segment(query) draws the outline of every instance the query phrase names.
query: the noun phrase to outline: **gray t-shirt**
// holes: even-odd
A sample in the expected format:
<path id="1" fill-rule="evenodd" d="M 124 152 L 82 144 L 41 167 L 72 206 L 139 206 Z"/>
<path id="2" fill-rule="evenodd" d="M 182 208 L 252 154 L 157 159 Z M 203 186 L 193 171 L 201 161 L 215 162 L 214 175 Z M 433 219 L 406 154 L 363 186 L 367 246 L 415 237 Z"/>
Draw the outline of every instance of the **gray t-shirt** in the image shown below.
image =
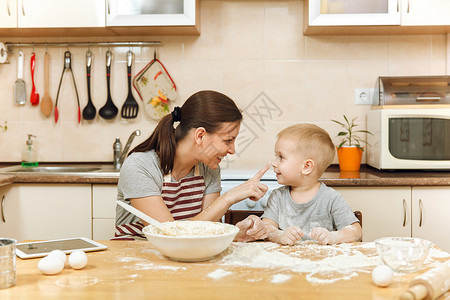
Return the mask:
<path id="1" fill-rule="evenodd" d="M 155 151 L 153 150 L 146 152 L 136 152 L 131 154 L 125 161 L 121 168 L 118 186 L 117 200 L 130 204 L 129 198 L 139 198 L 151 196 L 161 196 L 162 189 L 164 180 L 159 158 Z M 199 174 L 204 177 L 205 188 L 204 195 L 220 192 L 221 188 L 220 168 L 212 169 L 200 162 L 198 165 Z M 133 215 L 118 205 L 116 207 L 116 225 L 120 225 L 129 223 L 139 221 L 139 218 Z M 194 176 L 194 170 L 192 170 L 185 178 Z M 171 178 L 172 182 L 178 182 L 172 178 Z"/>
<path id="2" fill-rule="evenodd" d="M 309 239 L 309 235 L 312 229 L 318 227 L 323 227 L 330 231 L 335 231 L 358 221 L 350 207 L 339 192 L 321 183 L 319 190 L 315 196 L 309 201 L 305 203 L 295 203 L 290 194 L 290 186 L 284 186 L 273 191 L 270 195 L 262 218 L 267 218 L 276 222 L 281 230 L 285 230 L 289 227 L 294 226 L 299 226 L 306 235 L 301 239 Z"/>

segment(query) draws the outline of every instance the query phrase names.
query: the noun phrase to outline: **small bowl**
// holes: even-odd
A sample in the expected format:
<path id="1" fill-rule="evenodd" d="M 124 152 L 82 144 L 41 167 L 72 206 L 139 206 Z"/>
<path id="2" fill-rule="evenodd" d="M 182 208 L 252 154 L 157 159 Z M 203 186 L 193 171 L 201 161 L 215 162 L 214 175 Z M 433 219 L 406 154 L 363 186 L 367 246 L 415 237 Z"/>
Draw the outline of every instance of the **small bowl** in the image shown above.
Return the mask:
<path id="1" fill-rule="evenodd" d="M 407 273 L 412 273 L 421 269 L 430 249 L 431 242 L 420 238 L 400 237 L 385 237 L 374 240 L 378 254 L 384 263 L 396 272 Z"/>
<path id="2" fill-rule="evenodd" d="M 203 261 L 211 259 L 225 250 L 231 243 L 239 231 L 237 227 L 232 225 L 223 223 L 206 221 L 176 221 L 163 223 L 163 225 L 173 230 L 174 235 L 164 235 L 160 233 L 159 229 L 151 225 L 144 227 L 143 232 L 153 247 L 164 255 L 173 260 L 190 262 L 199 261 Z"/>

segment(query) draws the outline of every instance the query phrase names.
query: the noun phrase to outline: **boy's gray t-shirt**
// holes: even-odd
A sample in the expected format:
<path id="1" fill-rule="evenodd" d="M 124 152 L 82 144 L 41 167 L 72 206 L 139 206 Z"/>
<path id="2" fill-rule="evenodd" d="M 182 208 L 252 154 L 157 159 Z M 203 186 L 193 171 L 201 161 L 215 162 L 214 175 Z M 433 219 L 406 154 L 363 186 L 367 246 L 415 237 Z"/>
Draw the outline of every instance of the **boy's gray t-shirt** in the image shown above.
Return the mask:
<path id="1" fill-rule="evenodd" d="M 276 222 L 281 230 L 285 230 L 289 227 L 294 226 L 298 226 L 302 229 L 304 233 L 309 234 L 313 228 L 322 227 L 330 231 L 340 230 L 344 227 L 359 221 L 355 216 L 352 210 L 345 200 L 339 192 L 321 183 L 318 193 L 309 201 L 305 203 L 295 203 L 290 194 L 290 186 L 284 186 L 273 191 L 270 195 L 262 218 L 267 218 Z"/>
<path id="2" fill-rule="evenodd" d="M 136 152 L 131 154 L 125 161 L 121 168 L 118 185 L 118 189 L 117 200 L 130 204 L 129 198 L 139 198 L 151 196 L 160 196 L 163 184 L 163 173 L 160 164 L 160 160 L 154 149 L 146 152 Z M 220 168 L 214 169 L 209 168 L 204 163 L 198 163 L 199 174 L 204 177 L 205 187 L 204 195 L 220 192 L 221 188 Z M 133 215 L 118 205 L 116 207 L 116 225 L 120 225 L 129 223 L 139 221 L 139 218 Z M 194 170 L 192 170 L 185 178 L 194 176 Z M 172 177 L 172 183 L 176 181 Z"/>

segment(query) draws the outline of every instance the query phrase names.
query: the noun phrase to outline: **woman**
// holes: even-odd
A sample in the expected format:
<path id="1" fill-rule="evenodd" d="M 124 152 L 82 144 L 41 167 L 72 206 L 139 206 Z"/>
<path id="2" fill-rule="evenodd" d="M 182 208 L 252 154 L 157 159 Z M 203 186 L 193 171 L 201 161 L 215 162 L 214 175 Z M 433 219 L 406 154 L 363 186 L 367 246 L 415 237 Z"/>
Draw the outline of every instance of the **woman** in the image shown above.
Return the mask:
<path id="1" fill-rule="evenodd" d="M 188 98 L 181 108 L 177 107 L 160 121 L 151 136 L 132 150 L 122 166 L 118 186 L 118 200 L 126 202 L 160 222 L 179 220 L 198 220 L 219 221 L 232 204 L 247 198 L 257 201 L 264 195 L 268 188 L 259 181 L 270 166 L 269 164 L 248 181 L 220 195 L 221 188 L 219 163 L 228 154 L 235 154 L 235 141 L 239 131 L 242 118 L 242 114 L 233 101 L 222 93 L 211 91 L 200 91 Z M 115 239 L 145 239 L 141 229 L 148 224 L 128 212 L 118 205 L 116 211 L 116 230 Z M 246 241 L 265 238 L 267 233 L 258 216 L 250 216 L 236 225 L 241 229 L 235 240 Z M 178 121 L 178 126 L 174 127 Z"/>

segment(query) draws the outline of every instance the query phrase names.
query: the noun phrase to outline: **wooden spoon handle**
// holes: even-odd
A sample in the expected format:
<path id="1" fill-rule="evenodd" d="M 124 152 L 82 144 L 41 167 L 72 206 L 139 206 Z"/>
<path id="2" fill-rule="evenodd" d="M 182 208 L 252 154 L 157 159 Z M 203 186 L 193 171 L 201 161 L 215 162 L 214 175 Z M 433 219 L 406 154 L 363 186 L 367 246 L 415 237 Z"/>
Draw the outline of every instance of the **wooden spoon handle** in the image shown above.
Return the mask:
<path id="1" fill-rule="evenodd" d="M 48 93 L 49 89 L 49 62 L 50 58 L 48 52 L 46 52 L 44 58 L 44 76 L 45 88 L 44 92 L 47 93 Z"/>

